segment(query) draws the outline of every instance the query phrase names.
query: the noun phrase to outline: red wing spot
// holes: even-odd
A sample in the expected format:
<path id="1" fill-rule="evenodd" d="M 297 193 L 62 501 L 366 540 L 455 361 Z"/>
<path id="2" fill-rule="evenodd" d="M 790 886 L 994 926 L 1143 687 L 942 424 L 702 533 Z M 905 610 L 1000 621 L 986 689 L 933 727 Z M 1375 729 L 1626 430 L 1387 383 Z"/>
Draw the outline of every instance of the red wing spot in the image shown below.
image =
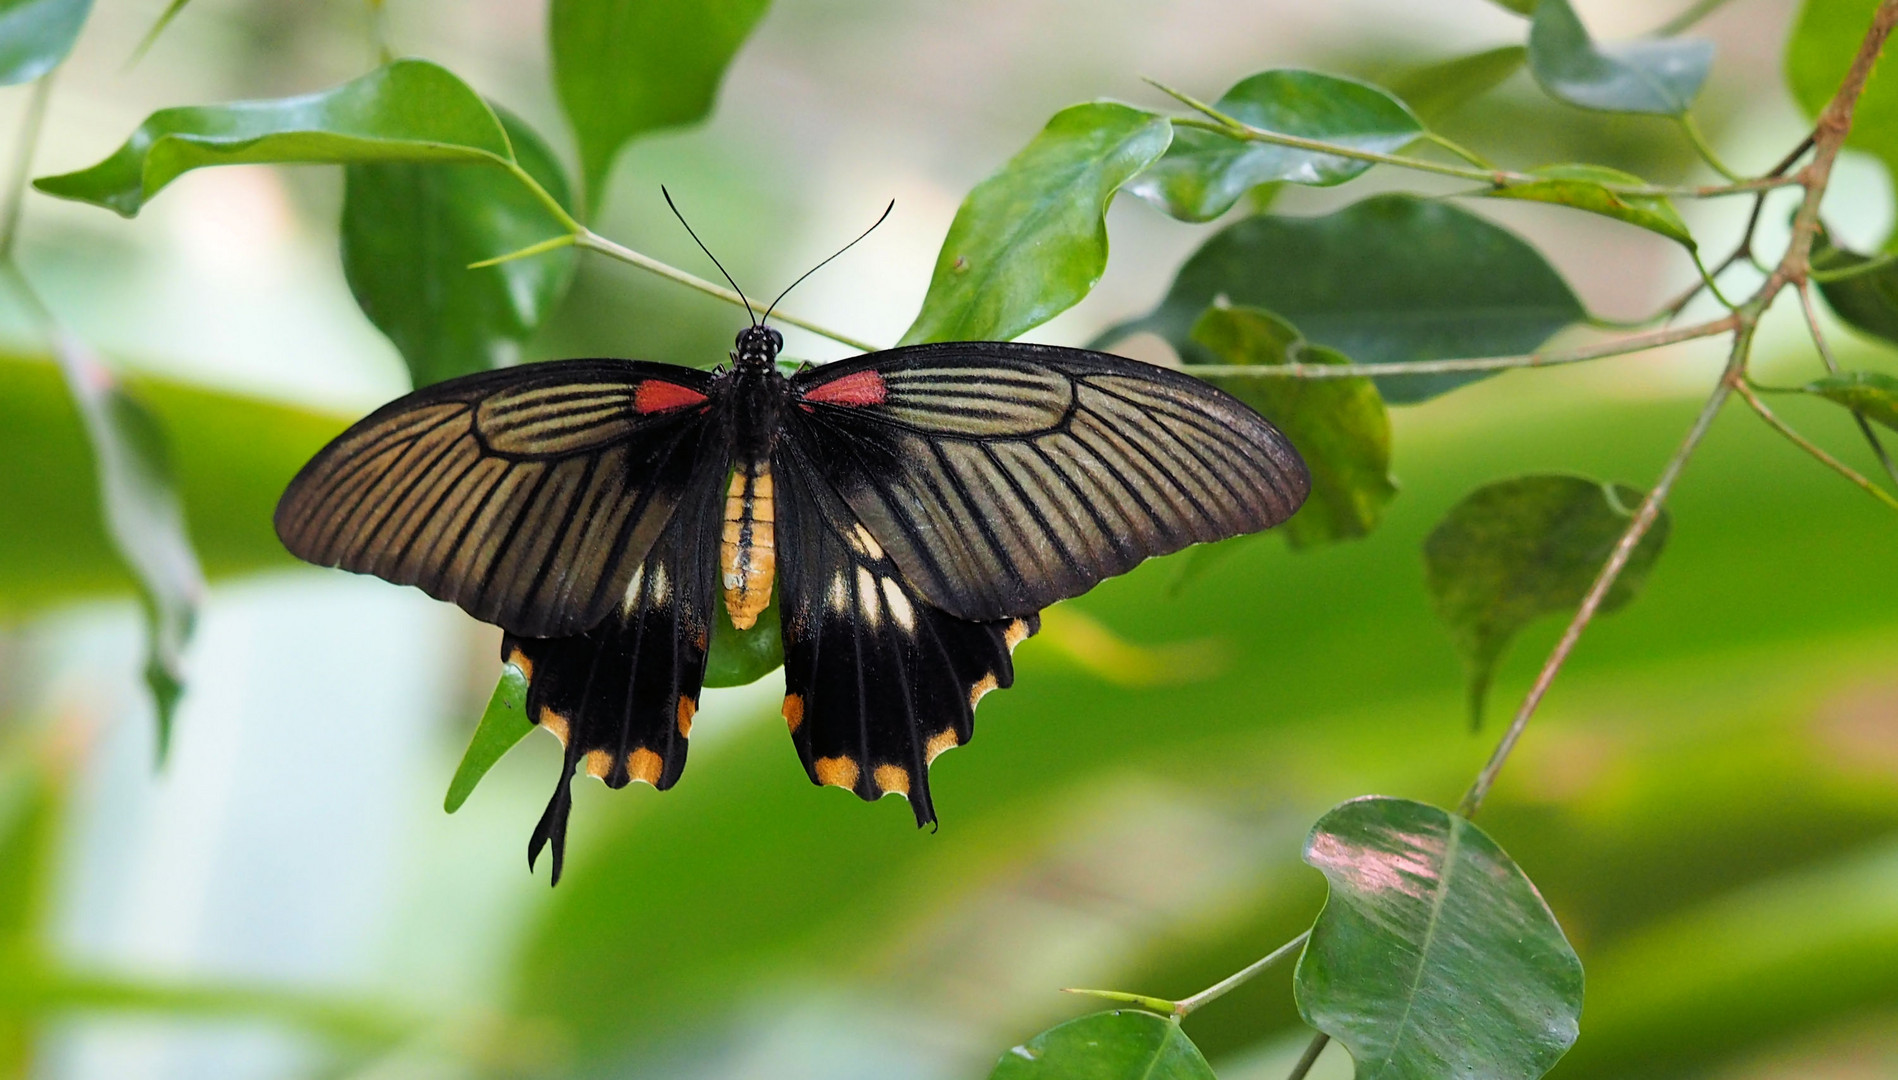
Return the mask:
<path id="1" fill-rule="evenodd" d="M 886 400 L 887 388 L 884 379 L 874 370 L 864 370 L 821 384 L 803 395 L 803 400 L 849 407 L 859 407 L 880 404 Z"/>
<path id="2" fill-rule="evenodd" d="M 638 383 L 633 402 L 636 412 L 643 414 L 655 413 L 697 405 L 707 400 L 707 396 L 682 385 L 662 380 L 650 379 Z"/>

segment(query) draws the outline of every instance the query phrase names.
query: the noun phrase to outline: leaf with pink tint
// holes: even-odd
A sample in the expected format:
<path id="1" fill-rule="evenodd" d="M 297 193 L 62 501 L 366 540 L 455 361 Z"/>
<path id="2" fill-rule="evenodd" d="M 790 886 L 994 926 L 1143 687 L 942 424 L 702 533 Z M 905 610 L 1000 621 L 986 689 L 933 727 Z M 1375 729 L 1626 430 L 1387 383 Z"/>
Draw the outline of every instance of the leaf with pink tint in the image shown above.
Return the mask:
<path id="1" fill-rule="evenodd" d="M 1308 1023 L 1342 1042 L 1356 1062 L 1357 1080 L 1399 1080 L 1459 1076 L 1504 1080 L 1535 1080 L 1555 1064 L 1577 1037 L 1583 982 L 1581 965 L 1539 892 L 1505 852 L 1469 821 L 1420 802 L 1373 796 L 1347 801 L 1321 817 L 1307 841 L 1303 858 L 1327 876 L 1331 893 L 1298 965 L 1294 983 L 1300 1009 Z"/>

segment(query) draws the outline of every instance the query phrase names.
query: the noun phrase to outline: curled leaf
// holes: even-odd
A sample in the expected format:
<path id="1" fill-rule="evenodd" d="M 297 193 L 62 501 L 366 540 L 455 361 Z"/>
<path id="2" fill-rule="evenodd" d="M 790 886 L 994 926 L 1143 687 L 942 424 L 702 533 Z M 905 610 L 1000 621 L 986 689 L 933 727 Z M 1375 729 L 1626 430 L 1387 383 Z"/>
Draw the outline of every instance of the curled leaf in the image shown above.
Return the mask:
<path id="1" fill-rule="evenodd" d="M 1502 187 L 1487 193 L 1493 197 L 1545 202 L 1574 208 L 1625 222 L 1674 240 L 1692 251 L 1697 248 L 1694 238 L 1670 200 L 1664 196 L 1629 195 L 1616 192 L 1606 185 L 1643 185 L 1639 177 L 1607 167 L 1581 164 L 1570 164 L 1535 169 L 1536 181 Z"/>
<path id="2" fill-rule="evenodd" d="M 1541 616 L 1577 608 L 1631 520 L 1643 494 L 1631 488 L 1568 475 L 1526 475 L 1485 485 L 1464 497 L 1426 537 L 1423 548 L 1426 586 L 1438 613 L 1463 656 L 1470 674 L 1469 703 L 1473 723 L 1480 723 L 1487 693 L 1496 665 L 1513 636 Z M 1635 549 L 1598 610 L 1605 616 L 1635 598 L 1666 543 L 1671 520 L 1664 509 Z"/>
<path id="3" fill-rule="evenodd" d="M 504 663 L 502 674 L 452 779 L 444 801 L 445 812 L 452 814 L 460 808 L 484 776 L 502 756 L 530 732 L 535 726 L 524 712 L 528 678 L 514 663 Z"/>

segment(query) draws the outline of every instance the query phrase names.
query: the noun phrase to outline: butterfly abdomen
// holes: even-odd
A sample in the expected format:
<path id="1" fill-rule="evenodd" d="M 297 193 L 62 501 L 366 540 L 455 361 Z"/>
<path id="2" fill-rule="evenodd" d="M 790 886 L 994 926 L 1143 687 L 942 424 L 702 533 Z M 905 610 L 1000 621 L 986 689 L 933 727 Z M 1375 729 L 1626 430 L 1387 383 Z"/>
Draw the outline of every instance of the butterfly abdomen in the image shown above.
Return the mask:
<path id="1" fill-rule="evenodd" d="M 724 591 L 727 611 L 734 629 L 744 630 L 753 626 L 758 616 L 769 604 L 776 572 L 775 513 L 774 486 L 768 461 L 742 462 L 734 469 L 727 497 L 720 546 L 721 583 Z"/>

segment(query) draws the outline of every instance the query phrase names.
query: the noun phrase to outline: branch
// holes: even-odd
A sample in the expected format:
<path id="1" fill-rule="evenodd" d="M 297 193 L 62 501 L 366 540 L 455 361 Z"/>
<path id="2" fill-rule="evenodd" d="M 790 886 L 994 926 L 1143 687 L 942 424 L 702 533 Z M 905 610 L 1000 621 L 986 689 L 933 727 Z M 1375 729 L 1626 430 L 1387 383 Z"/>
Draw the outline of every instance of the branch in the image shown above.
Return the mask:
<path id="1" fill-rule="evenodd" d="M 1174 125 L 1210 131 L 1244 141 L 1260 142 L 1376 164 L 1383 164 L 1473 181 L 1495 189 L 1547 182 L 1547 177 L 1507 170 L 1458 166 L 1405 155 L 1384 153 L 1268 130 L 1244 122 L 1186 93 L 1149 78 L 1146 82 L 1209 118 L 1175 117 Z M 1771 175 L 1711 185 L 1675 186 L 1605 182 L 1598 186 L 1619 195 L 1645 197 L 1677 196 L 1691 198 L 1706 198 L 1768 190 L 1798 184 L 1797 178 Z"/>
<path id="2" fill-rule="evenodd" d="M 743 298 L 736 292 L 676 268 L 607 239 L 583 227 L 578 227 L 574 240 L 576 246 L 603 254 L 738 306 L 744 306 Z M 774 314 L 778 321 L 807 330 L 863 352 L 878 352 L 880 347 L 829 329 L 779 309 Z"/>
<path id="3" fill-rule="evenodd" d="M 1768 424 L 1808 453 L 1891 508 L 1898 509 L 1898 500 L 1800 434 L 1774 414 L 1750 387 L 1741 382 L 1734 388 Z"/>
<path id="4" fill-rule="evenodd" d="M 1754 324 L 1749 321 L 1739 327 L 1726 371 L 1673 457 L 1669 460 L 1654 488 L 1649 492 L 1603 566 L 1564 633 L 1547 660 L 1491 756 L 1458 807 L 1459 815 L 1471 818 L 1481 806 L 1539 704 L 1629 560 L 1637 545 L 1654 523 L 1665 500 L 1684 467 L 1736 385 L 1752 340 Z"/>
<path id="5" fill-rule="evenodd" d="M 1288 1080 L 1303 1080 L 1307 1075 L 1330 1040 L 1330 1035 L 1320 1031 L 1314 1037 L 1288 1076 Z"/>
<path id="6" fill-rule="evenodd" d="M 1823 334 L 1809 284 L 1801 282 L 1797 290 L 1809 333 L 1823 362 L 1829 373 L 1837 375 L 1841 370 Z M 1894 484 L 1898 486 L 1898 468 L 1864 415 L 1858 409 L 1853 409 L 1852 413 L 1862 433 Z"/>
<path id="7" fill-rule="evenodd" d="M 1324 379 L 1431 374 L 1550 367 L 1633 353 L 1685 341 L 1727 333 L 1737 326 L 1737 316 L 1730 314 L 1719 319 L 1682 328 L 1666 329 L 1574 349 L 1548 350 L 1519 356 L 1333 365 L 1296 363 L 1259 365 L 1182 364 L 1178 370 L 1200 377 L 1262 377 Z"/>

